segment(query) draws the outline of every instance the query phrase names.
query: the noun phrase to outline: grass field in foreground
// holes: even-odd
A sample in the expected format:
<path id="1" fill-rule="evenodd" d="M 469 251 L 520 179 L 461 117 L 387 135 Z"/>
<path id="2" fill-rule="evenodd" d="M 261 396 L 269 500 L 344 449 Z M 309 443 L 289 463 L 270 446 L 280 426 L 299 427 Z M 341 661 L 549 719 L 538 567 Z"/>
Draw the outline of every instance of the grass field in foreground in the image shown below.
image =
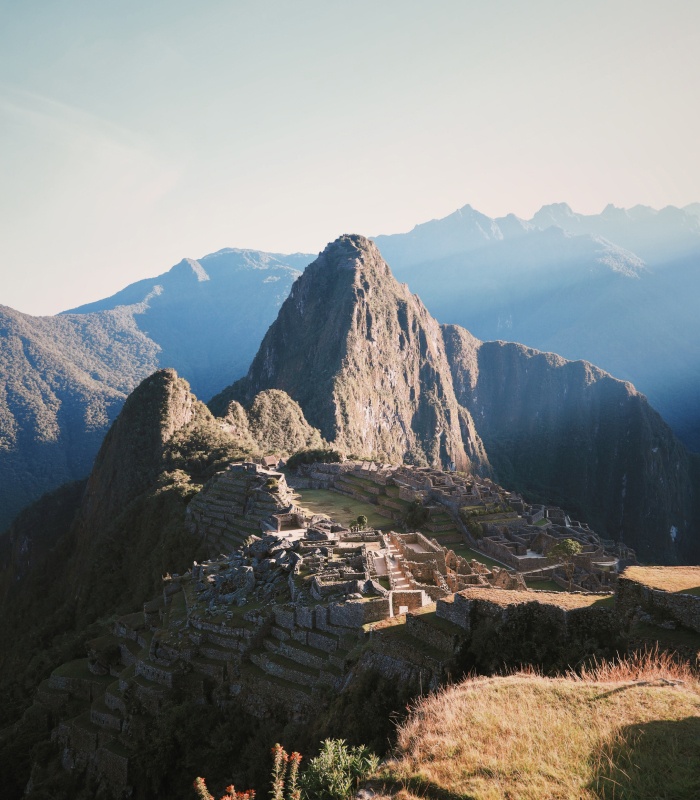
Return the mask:
<path id="1" fill-rule="evenodd" d="M 353 524 L 359 515 L 365 515 L 368 520 L 368 525 L 373 528 L 389 530 L 397 524 L 377 512 L 377 506 L 346 496 L 332 490 L 312 489 L 296 490 L 300 497 L 299 505 L 312 514 L 326 514 L 338 522 L 345 525 Z"/>
<path id="2" fill-rule="evenodd" d="M 628 662 L 617 668 L 606 667 L 583 678 L 548 678 L 524 674 L 505 677 L 471 679 L 422 700 L 400 728 L 395 756 L 381 769 L 374 787 L 392 791 L 395 800 L 471 798 L 475 800 L 517 799 L 634 800 L 657 798 L 682 800 L 700 797 L 700 687 L 686 668 L 675 668 L 667 662 L 654 664 L 648 659 L 646 664 Z"/>

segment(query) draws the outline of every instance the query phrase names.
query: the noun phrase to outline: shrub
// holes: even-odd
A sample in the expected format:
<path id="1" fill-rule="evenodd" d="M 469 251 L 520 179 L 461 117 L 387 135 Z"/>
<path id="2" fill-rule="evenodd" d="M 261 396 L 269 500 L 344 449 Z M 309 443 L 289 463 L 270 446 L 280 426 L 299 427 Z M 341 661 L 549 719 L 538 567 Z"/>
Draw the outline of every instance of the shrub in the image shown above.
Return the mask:
<path id="1" fill-rule="evenodd" d="M 304 798 L 308 800 L 347 800 L 357 788 L 360 781 L 378 769 L 379 758 L 364 746 L 348 747 L 344 739 L 327 739 L 323 743 L 320 753 L 316 758 L 312 759 L 300 779 L 300 784 Z"/>

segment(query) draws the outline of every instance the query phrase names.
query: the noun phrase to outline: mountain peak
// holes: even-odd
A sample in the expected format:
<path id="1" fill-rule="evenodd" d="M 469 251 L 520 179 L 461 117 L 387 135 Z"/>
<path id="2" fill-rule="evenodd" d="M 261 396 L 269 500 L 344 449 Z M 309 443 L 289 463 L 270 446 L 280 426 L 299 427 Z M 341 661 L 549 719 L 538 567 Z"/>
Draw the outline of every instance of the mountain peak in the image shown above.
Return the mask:
<path id="1" fill-rule="evenodd" d="M 343 235 L 329 245 L 295 283 L 276 320 L 267 333 L 246 377 L 211 401 L 217 411 L 233 398 L 247 405 L 264 389 L 284 389 L 301 407 L 306 418 L 328 440 L 349 453 L 393 462 L 402 461 L 438 466 L 453 463 L 460 469 L 486 466 L 486 458 L 467 411 L 456 402 L 440 328 L 417 297 L 395 279 L 374 243 L 361 235 Z"/>

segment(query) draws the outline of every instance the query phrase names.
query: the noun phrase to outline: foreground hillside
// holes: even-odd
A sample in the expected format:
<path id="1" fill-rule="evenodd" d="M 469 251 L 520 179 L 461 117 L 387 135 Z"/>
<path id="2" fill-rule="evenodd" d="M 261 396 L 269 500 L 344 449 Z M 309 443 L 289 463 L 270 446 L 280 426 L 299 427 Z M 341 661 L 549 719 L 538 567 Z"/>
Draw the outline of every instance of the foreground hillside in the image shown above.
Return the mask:
<path id="1" fill-rule="evenodd" d="M 682 669 L 630 662 L 621 666 L 596 670 L 589 677 L 549 678 L 525 674 L 504 677 L 471 679 L 421 701 L 399 730 L 396 754 L 382 770 L 379 785 L 398 793 L 400 800 L 419 798 L 469 798 L 475 800 L 540 800 L 544 798 L 566 800 L 669 798 L 680 800 L 700 797 L 700 688 L 696 680 Z"/>

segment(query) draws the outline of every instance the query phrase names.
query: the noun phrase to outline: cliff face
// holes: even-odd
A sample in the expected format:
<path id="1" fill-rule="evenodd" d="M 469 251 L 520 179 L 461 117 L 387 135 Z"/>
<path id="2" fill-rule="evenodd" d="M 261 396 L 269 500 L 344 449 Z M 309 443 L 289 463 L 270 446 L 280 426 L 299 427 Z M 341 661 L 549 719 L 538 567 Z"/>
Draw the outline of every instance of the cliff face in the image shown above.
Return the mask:
<path id="1" fill-rule="evenodd" d="M 344 236 L 331 244 L 295 283 L 274 324 L 269 329 L 246 377 L 212 400 L 211 408 L 222 414 L 231 398 L 250 405 L 255 394 L 272 387 L 286 391 L 301 407 L 310 424 L 320 429 L 323 436 L 349 453 L 388 460 L 447 465 L 453 461 L 458 469 L 485 468 L 488 462 L 468 413 L 459 407 L 451 383 L 450 372 L 439 327 L 416 296 L 395 280 L 373 243 L 361 236 Z"/>
<path id="2" fill-rule="evenodd" d="M 462 328 L 444 325 L 443 332 L 458 401 L 470 410 L 500 481 L 544 501 L 560 502 L 610 538 L 620 539 L 636 550 L 640 559 L 672 563 L 692 558 L 698 543 L 693 528 L 693 490 L 688 454 L 661 418 L 631 384 L 616 379 L 585 361 L 570 362 L 556 355 L 505 342 L 481 342 Z"/>

